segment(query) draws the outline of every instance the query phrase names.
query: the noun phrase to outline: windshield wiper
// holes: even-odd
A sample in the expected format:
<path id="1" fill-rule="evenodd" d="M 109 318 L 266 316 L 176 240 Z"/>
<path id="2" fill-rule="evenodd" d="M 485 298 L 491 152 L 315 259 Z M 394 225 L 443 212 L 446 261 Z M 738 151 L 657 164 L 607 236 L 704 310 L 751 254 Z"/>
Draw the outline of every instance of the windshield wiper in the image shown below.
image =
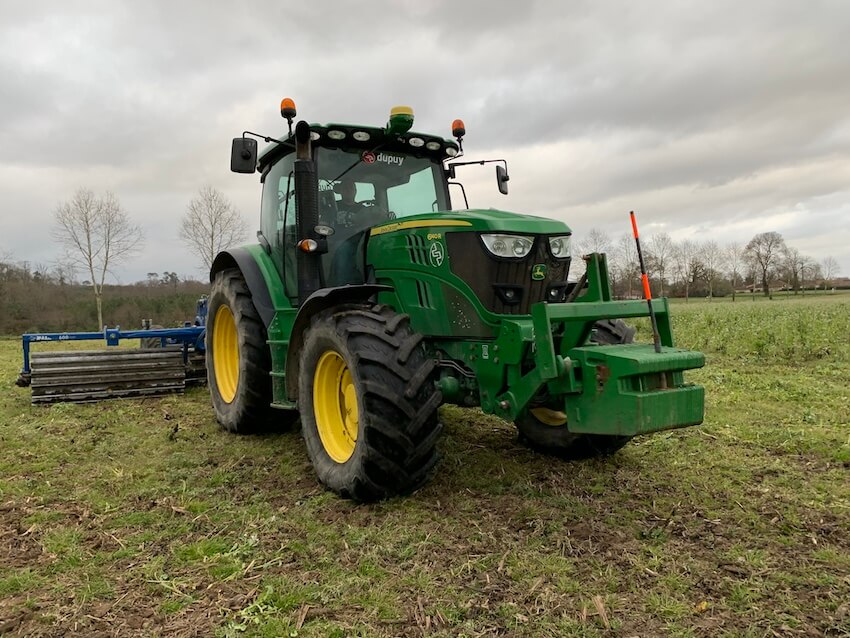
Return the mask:
<path id="1" fill-rule="evenodd" d="M 344 176 L 357 166 L 363 161 L 363 156 L 367 153 L 371 153 L 375 154 L 378 150 L 384 146 L 384 143 L 378 145 L 372 149 L 368 151 L 364 151 L 356 161 L 339 175 L 331 181 L 333 183 L 338 181 Z"/>

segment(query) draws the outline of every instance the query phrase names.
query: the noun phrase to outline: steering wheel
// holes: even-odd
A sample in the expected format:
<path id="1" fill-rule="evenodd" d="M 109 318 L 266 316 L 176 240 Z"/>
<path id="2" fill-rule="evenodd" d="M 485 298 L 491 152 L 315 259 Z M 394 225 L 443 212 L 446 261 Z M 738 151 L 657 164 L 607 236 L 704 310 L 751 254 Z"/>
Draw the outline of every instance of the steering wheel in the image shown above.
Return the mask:
<path id="1" fill-rule="evenodd" d="M 373 219 L 379 219 L 382 221 L 385 219 L 395 219 L 396 217 L 395 213 L 386 209 L 382 206 L 378 204 L 377 200 L 374 199 L 370 200 L 366 200 L 359 203 L 366 207 L 366 214 Z"/>

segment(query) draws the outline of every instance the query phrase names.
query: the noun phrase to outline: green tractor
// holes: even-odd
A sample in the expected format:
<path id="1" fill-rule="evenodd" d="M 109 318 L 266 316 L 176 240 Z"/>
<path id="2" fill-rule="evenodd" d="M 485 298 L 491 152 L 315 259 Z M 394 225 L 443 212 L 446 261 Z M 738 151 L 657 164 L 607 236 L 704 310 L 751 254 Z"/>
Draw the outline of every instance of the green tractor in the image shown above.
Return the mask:
<path id="1" fill-rule="evenodd" d="M 485 162 L 460 162 L 464 124 L 455 120 L 452 140 L 411 131 L 414 113 L 408 107 L 394 107 L 386 127 L 298 122 L 293 133 L 294 103 L 286 98 L 280 106 L 290 132 L 278 139 L 247 132 L 233 140 L 231 170 L 259 174 L 263 188 L 259 243 L 219 253 L 213 264 L 206 337 L 208 382 L 217 419 L 224 429 L 243 434 L 300 422 L 307 450 L 320 482 L 345 497 L 368 502 L 415 491 L 433 475 L 441 426 L 437 410 L 442 403 L 473 407 L 515 423 L 522 440 L 538 450 L 571 458 L 613 453 L 637 435 L 702 423 L 704 388 L 685 382 L 682 371 L 703 366 L 703 354 L 674 348 L 666 299 L 652 300 L 662 348 L 632 343 L 634 331 L 621 320 L 650 314 L 645 300 L 613 301 L 604 254 L 585 255 L 586 272 L 578 282 L 568 282 L 571 231 L 563 222 L 494 210 L 454 210 L 448 192 L 458 166 Z M 507 193 L 507 165 L 495 159 L 498 189 Z M 261 154 L 251 136 L 270 144 Z"/>

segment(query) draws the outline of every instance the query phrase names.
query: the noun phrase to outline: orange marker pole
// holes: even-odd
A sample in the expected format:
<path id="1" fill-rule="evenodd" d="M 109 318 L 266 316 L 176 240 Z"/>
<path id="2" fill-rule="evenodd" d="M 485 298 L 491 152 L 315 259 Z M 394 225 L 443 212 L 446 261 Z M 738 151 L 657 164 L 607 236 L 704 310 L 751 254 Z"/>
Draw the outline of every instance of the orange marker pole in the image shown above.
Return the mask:
<path id="1" fill-rule="evenodd" d="M 630 217 L 638 254 L 643 289 L 645 298 L 647 301 L 653 334 L 654 346 L 657 353 L 661 353 L 661 346 L 659 333 L 655 313 L 653 308 L 651 292 L 639 238 L 639 234 L 634 211 L 630 211 Z"/>

